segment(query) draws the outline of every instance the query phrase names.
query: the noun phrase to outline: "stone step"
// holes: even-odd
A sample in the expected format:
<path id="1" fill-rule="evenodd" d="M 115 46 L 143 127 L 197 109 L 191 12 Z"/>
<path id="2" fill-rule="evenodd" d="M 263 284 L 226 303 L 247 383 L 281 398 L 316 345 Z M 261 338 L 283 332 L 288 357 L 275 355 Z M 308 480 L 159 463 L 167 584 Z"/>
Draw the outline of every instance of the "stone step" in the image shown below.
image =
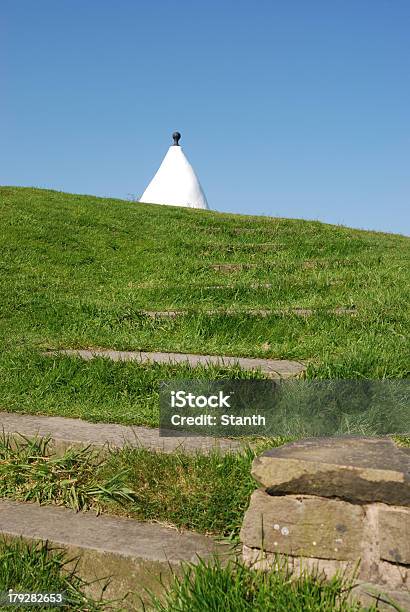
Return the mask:
<path id="1" fill-rule="evenodd" d="M 214 271 L 218 271 L 228 273 L 238 271 L 258 268 L 262 267 L 258 264 L 254 263 L 214 263 L 216 264 L 210 264 L 209 268 L 210 266 Z"/>
<path id="2" fill-rule="evenodd" d="M 278 379 L 294 377 L 301 374 L 306 368 L 302 363 L 294 361 L 271 359 L 208 355 L 168 352 L 119 351 L 110 349 L 99 349 L 72 349 L 50 350 L 43 352 L 47 356 L 54 356 L 61 355 L 76 356 L 88 360 L 98 357 L 102 357 L 117 361 L 134 361 L 140 363 L 183 364 L 187 364 L 192 367 L 200 365 L 206 366 L 213 365 L 221 367 L 238 366 L 245 370 L 258 370 L 270 378 Z"/>
<path id="3" fill-rule="evenodd" d="M 275 285 L 271 283 L 253 283 L 245 285 L 236 284 L 212 285 L 199 285 L 191 284 L 187 287 L 173 284 L 163 285 L 165 284 L 153 284 L 148 281 L 146 282 L 139 283 L 133 284 L 132 282 L 127 285 L 130 287 L 136 286 L 135 287 L 143 289 L 165 289 L 163 288 L 173 289 L 178 288 L 185 289 L 187 288 L 195 290 L 203 290 L 226 289 L 267 289 L 271 288 Z"/>
<path id="4" fill-rule="evenodd" d="M 128 599 L 127 609 L 141 609 L 138 605 L 140 596 L 147 602 L 146 589 L 150 589 L 158 594 L 162 592 L 160 578 L 166 583 L 173 571 L 178 572 L 182 562 L 198 562 L 198 558 L 209 559 L 216 555 L 223 561 L 233 556 L 232 548 L 210 537 L 197 533 L 183 532 L 157 524 L 139 522 L 132 519 L 105 515 L 97 516 L 90 512 L 76 512 L 66 508 L 54 506 L 41 506 L 2 499 L 0 503 L 0 531 L 7 539 L 20 538 L 29 541 L 48 541 L 51 546 L 65 549 L 69 558 L 79 557 L 77 572 L 87 582 L 95 581 L 88 588 L 88 594 L 98 599 L 108 577 L 113 577 L 104 595 L 104 599 L 118 599 L 132 592 Z M 67 568 L 73 567 L 73 562 Z"/>
<path id="5" fill-rule="evenodd" d="M 160 437 L 159 429 L 137 426 L 126 426 L 118 424 L 98 423 L 92 423 L 79 419 L 52 416 L 32 415 L 8 412 L 0 412 L 0 428 L 7 434 L 12 436 L 23 435 L 28 438 L 43 437 L 50 437 L 53 450 L 56 454 L 61 454 L 69 447 L 78 447 L 83 448 L 90 445 L 99 448 L 106 446 L 110 448 L 121 448 L 126 445 L 160 452 L 169 453 L 179 450 L 189 453 L 200 452 L 206 454 L 215 449 L 223 453 L 240 450 L 242 446 L 239 441 L 220 438 L 213 438 L 204 436 L 172 437 Z"/>
<path id="6" fill-rule="evenodd" d="M 215 309 L 203 311 L 196 311 L 194 315 L 205 315 L 209 316 L 220 315 L 225 315 L 229 316 L 236 315 L 246 315 L 262 317 L 264 318 L 277 315 L 285 316 L 290 314 L 293 315 L 305 317 L 311 316 L 321 311 L 313 309 L 297 308 L 274 310 L 262 309 L 240 310 L 231 309 Z M 157 311 L 145 310 L 141 310 L 141 313 L 152 318 L 173 318 L 186 315 L 193 314 L 192 311 L 185 309 L 176 309 L 174 310 Z M 357 309 L 338 308 L 326 310 L 326 314 L 345 315 L 357 315 Z"/>

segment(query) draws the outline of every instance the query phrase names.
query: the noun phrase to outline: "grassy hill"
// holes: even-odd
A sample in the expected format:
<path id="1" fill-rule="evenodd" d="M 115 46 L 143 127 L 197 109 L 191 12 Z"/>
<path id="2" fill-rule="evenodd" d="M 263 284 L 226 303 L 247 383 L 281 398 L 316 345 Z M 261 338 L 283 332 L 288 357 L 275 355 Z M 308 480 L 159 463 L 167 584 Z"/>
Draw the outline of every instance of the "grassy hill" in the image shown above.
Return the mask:
<path id="1" fill-rule="evenodd" d="M 110 363 L 103 359 L 85 363 L 66 357 L 51 359 L 40 356 L 42 349 L 55 348 L 104 347 L 279 358 L 300 360 L 308 364 L 308 378 L 402 378 L 408 375 L 409 353 L 409 280 L 410 239 L 403 236 L 356 230 L 308 221 L 236 215 L 67 194 L 47 190 L 5 187 L 0 188 L 0 344 L 0 407 L 4 409 L 80 416 L 94 420 L 157 424 L 155 402 L 157 381 L 172 376 L 193 377 L 186 366 L 140 366 L 130 363 Z M 196 376 L 254 376 L 258 374 L 202 368 Z M 151 318 L 142 311 L 161 311 L 185 309 L 187 313 L 173 318 Z M 268 317 L 249 312 L 253 308 L 272 311 Z M 292 311 L 299 308 L 313 310 L 309 317 Z M 334 310 L 345 308 L 355 311 L 338 315 Z"/>

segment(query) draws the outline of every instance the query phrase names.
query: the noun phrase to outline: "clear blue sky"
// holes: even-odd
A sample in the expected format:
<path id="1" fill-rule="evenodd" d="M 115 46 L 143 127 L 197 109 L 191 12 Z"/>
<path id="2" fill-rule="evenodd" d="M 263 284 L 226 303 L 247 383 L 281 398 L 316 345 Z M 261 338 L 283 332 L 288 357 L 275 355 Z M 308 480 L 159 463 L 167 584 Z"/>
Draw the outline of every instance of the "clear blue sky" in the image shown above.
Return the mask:
<path id="1" fill-rule="evenodd" d="M 199 176 L 212 208 L 222 211 L 315 219 L 357 227 L 410 234 L 410 0 L 160 0 L 2 0 L 0 11 L 0 184 L 46 187 L 71 192 L 120 197 L 139 197 L 161 162 L 176 128 L 182 133 L 181 144 Z"/>

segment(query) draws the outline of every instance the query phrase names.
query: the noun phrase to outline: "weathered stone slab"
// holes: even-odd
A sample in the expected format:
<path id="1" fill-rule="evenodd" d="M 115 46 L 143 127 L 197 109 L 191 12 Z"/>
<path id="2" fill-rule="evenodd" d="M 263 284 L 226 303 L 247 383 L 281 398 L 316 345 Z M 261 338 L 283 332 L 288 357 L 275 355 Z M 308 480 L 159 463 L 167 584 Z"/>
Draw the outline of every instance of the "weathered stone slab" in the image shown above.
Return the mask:
<path id="1" fill-rule="evenodd" d="M 399 509 L 379 509 L 379 529 L 380 555 L 381 559 L 400 564 L 405 564 L 410 565 L 410 509 L 405 508 Z"/>
<path id="2" fill-rule="evenodd" d="M 295 493 L 328 497 L 337 497 L 345 500 L 359 503 L 372 502 L 381 502 L 392 505 L 410 506 L 410 455 L 399 448 L 388 438 L 365 438 L 343 437 L 341 438 L 320 438 L 304 440 L 273 449 L 264 453 L 253 461 L 252 476 L 273 495 Z"/>
<path id="3" fill-rule="evenodd" d="M 245 263 L 222 263 L 218 264 L 211 264 L 211 268 L 216 271 L 226 272 L 228 273 L 242 270 L 246 269 L 250 269 L 258 267 L 257 264 Z"/>
<path id="4" fill-rule="evenodd" d="M 260 489 L 252 494 L 249 508 L 245 515 L 240 535 L 242 543 L 249 547 L 261 549 L 268 552 L 275 552 L 298 556 L 340 560 L 357 560 L 360 556 L 362 548 L 362 529 L 364 514 L 363 507 L 338 500 L 333 500 L 311 496 L 292 495 L 273 497 Z"/>
<path id="5" fill-rule="evenodd" d="M 223 315 L 247 315 L 265 318 L 271 316 L 280 315 L 284 316 L 289 315 L 295 315 L 303 317 L 307 317 L 315 314 L 315 310 L 300 308 L 295 308 L 274 310 L 264 309 L 251 309 L 241 310 L 230 308 L 224 309 L 220 308 L 203 311 L 200 313 L 208 316 Z M 179 316 L 185 316 L 192 313 L 191 311 L 184 309 L 177 310 L 154 311 L 146 310 L 141 310 L 142 314 L 151 318 L 175 318 Z M 331 314 L 342 315 L 356 315 L 357 311 L 353 309 L 337 308 L 326 311 Z"/>
<path id="6" fill-rule="evenodd" d="M 60 454 L 70 447 L 86 447 L 90 445 L 99 448 L 106 446 L 113 449 L 128 446 L 166 453 L 174 452 L 178 450 L 187 453 L 194 453 L 199 452 L 207 454 L 214 450 L 221 452 L 237 451 L 243 448 L 239 441 L 220 438 L 213 438 L 205 436 L 171 437 L 160 437 L 158 428 L 152 428 L 137 426 L 128 426 L 112 423 L 92 423 L 79 419 L 53 416 L 31 415 L 16 413 L 0 412 L 0 430 L 11 436 L 23 435 L 28 438 L 45 437 L 50 437 L 54 453 Z"/>
<path id="7" fill-rule="evenodd" d="M 77 571 L 86 582 L 95 581 L 89 591 L 91 595 L 98 597 L 107 578 L 112 575 L 112 581 L 103 596 L 108 599 L 122 597 L 132 590 L 136 595 L 136 601 L 146 596 L 145 588 L 161 593 L 160 577 L 166 582 L 171 576 L 173 571 L 177 572 L 182 562 L 190 562 L 197 563 L 199 558 L 210 559 L 216 554 L 223 560 L 231 556 L 231 551 L 228 546 L 217 542 L 212 538 L 196 533 L 182 532 L 156 524 L 143 523 L 130 519 L 104 515 L 97 516 L 90 512 L 77 513 L 69 509 L 55 506 L 42 506 L 11 501 L 2 499 L 0 503 L 0 531 L 3 537 L 10 539 L 21 537 L 29 541 L 47 541 L 54 547 L 64 547 L 70 559 L 80 555 Z M 142 609 L 132 607 L 127 609 Z"/>
<path id="8" fill-rule="evenodd" d="M 88 360 L 98 357 L 102 357 L 117 361 L 134 361 L 138 363 L 187 364 L 193 367 L 200 365 L 208 366 L 215 365 L 221 367 L 238 366 L 246 370 L 259 370 L 268 377 L 274 379 L 287 378 L 299 375 L 305 370 L 305 366 L 299 362 L 295 361 L 255 358 L 209 355 L 203 355 L 183 353 L 130 351 L 120 351 L 108 349 L 63 349 L 47 351 L 43 354 L 47 356 L 65 355 L 76 356 Z"/>

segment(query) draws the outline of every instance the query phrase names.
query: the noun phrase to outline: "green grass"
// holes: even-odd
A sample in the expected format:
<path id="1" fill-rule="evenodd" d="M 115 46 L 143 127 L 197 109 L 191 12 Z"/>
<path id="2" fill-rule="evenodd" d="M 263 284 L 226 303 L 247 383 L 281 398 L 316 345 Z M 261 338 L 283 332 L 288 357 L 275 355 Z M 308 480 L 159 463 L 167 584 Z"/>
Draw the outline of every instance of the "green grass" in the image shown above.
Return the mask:
<path id="1" fill-rule="evenodd" d="M 9 541 L 2 539 L 0 543 L 0 592 L 11 589 L 15 592 L 48 593 L 65 593 L 66 599 L 66 604 L 58 609 L 82 612 L 94 612 L 112 609 L 108 602 L 94 601 L 85 595 L 84 589 L 87 585 L 76 573 L 75 563 L 68 570 L 67 565 L 71 560 L 66 558 L 64 551 L 52 548 L 48 543 L 29 544 L 21 540 L 13 540 Z M 23 610 L 56 610 L 56 607 L 31 607 L 27 606 L 17 608 Z M 7 612 L 17 606 L 0 606 L 0 610 Z"/>
<path id="2" fill-rule="evenodd" d="M 234 539 L 238 538 L 244 514 L 249 504 L 250 496 L 257 486 L 251 475 L 251 466 L 256 452 L 250 449 L 240 454 L 229 453 L 224 455 L 214 452 L 209 455 L 195 454 L 190 455 L 179 452 L 168 454 L 150 452 L 146 450 L 126 449 L 110 456 L 101 473 L 106 479 L 119 472 L 126 472 L 125 485 L 134 491 L 134 502 L 121 505 L 108 501 L 104 507 L 105 511 L 113 511 L 139 520 L 158 521 L 185 529 Z M 277 445 L 282 441 L 266 441 L 266 447 Z"/>
<path id="3" fill-rule="evenodd" d="M 46 357 L 33 350 L 0 355 L 0 405 L 10 411 L 75 417 L 97 422 L 101 421 L 158 427 L 159 421 L 159 381 L 176 378 L 184 379 L 204 379 L 261 378 L 261 374 L 244 371 L 238 368 L 200 367 L 193 369 L 183 364 L 172 366 L 160 364 L 140 365 L 130 362 L 113 362 L 105 358 L 97 358 L 90 361 L 64 356 Z"/>
<path id="4" fill-rule="evenodd" d="M 230 562 L 223 568 L 219 563 L 201 562 L 197 566 L 189 564 L 185 566 L 182 577 L 175 577 L 174 581 L 167 590 L 163 600 L 152 597 L 153 607 L 158 612 L 215 612 L 221 610 L 228 612 L 283 612 L 287 611 L 298 612 L 360 612 L 366 610 L 376 610 L 375 605 L 371 608 L 363 608 L 355 600 L 347 601 L 353 585 L 341 576 L 337 576 L 327 581 L 317 575 L 304 572 L 298 577 L 291 577 L 290 573 L 281 565 L 277 566 L 276 571 L 266 572 L 249 568 L 239 562 Z"/>
<path id="5" fill-rule="evenodd" d="M 244 216 L 142 204 L 26 188 L 0 187 L 0 409 L 154 426 L 158 424 L 158 381 L 171 378 L 257 378 L 261 375 L 230 369 L 156 365 L 148 367 L 130 363 L 113 363 L 102 359 L 86 362 L 69 357 L 47 358 L 40 355 L 43 349 L 102 347 L 296 359 L 307 363 L 307 378 L 404 378 L 408 376 L 409 350 L 409 239 L 403 236 L 369 232 L 305 221 Z M 98 460 L 93 451 L 67 451 L 61 458 L 51 456 L 46 441 L 31 442 L 14 448 L 4 438 L 1 444 L 1 496 L 123 514 L 142 520 L 153 520 L 214 535 L 236 538 L 250 494 L 256 486 L 249 473 L 254 452 L 211 456 L 149 453 L 143 449 L 125 449 Z M 182 580 L 176 581 L 158 610 L 180 611 L 224 610 L 359 610 L 345 601 L 346 588 L 338 578 L 326 584 L 311 575 L 292 582 L 286 574 L 253 572 L 240 565 L 212 568 L 202 564 L 194 571 L 189 565 Z M 73 595 L 73 610 L 98 609 L 98 603 L 84 600 L 82 582 L 73 574 L 63 572 L 64 558 L 46 548 L 17 548 L 5 543 L 0 549 L 0 588 L 31 590 L 69 590 Z M 306 307 L 315 311 L 310 317 L 274 313 L 265 319 L 245 312 L 257 308 L 275 311 Z M 185 309 L 189 313 L 174 319 L 150 319 L 142 311 Z M 356 308 L 356 316 L 331 314 L 331 308 Z M 209 309 L 234 309 L 234 314 L 208 314 Z M 214 269 L 215 264 L 232 264 L 233 270 Z"/>
<path id="6" fill-rule="evenodd" d="M 0 497 L 11 497 L 16 500 L 43 503 L 53 503 L 70 507 L 76 511 L 91 509 L 99 511 L 103 502 L 109 500 L 120 502 L 133 500 L 132 491 L 123 484 L 123 472 L 117 472 L 106 478 L 98 478 L 95 471 L 98 464 L 98 453 L 89 448 L 81 450 L 69 449 L 61 456 L 51 455 L 48 449 L 50 440 L 46 438 L 30 440 L 22 436 L 20 441 L 3 434 L 0 438 Z"/>
<path id="7" fill-rule="evenodd" d="M 165 454 L 129 448 L 99 455 L 90 449 L 79 450 L 69 449 L 60 456 L 53 456 L 48 439 L 28 440 L 22 437 L 13 441 L 5 435 L 0 437 L 0 496 L 20 501 L 29 501 L 44 504 L 57 504 L 77 510 L 89 509 L 127 516 L 144 521 L 159 521 L 181 528 L 226 537 L 237 538 L 243 517 L 249 502 L 249 498 L 256 485 L 251 475 L 251 465 L 257 451 L 284 443 L 282 439 L 261 441 L 253 450 L 249 449 L 242 453 L 230 453 L 223 455 L 215 451 L 208 455 L 179 453 Z"/>
<path id="8" fill-rule="evenodd" d="M 228 612 L 281 612 L 289 610 L 296 612 L 363 612 L 377 609 L 363 608 L 353 600 L 347 600 L 352 584 L 340 576 L 326 581 L 314 574 L 303 573 L 299 578 L 291 577 L 284 567 L 278 566 L 277 571 L 267 572 L 250 569 L 239 562 L 229 562 L 224 568 L 216 561 L 185 565 L 181 576 L 175 576 L 168 587 L 164 588 L 160 596 L 147 597 L 151 600 L 144 609 L 159 612 L 215 612 L 222 609 Z M 53 548 L 47 543 L 30 544 L 20 540 L 0 540 L 0 591 L 31 592 L 65 593 L 67 604 L 58 609 L 76 612 L 96 612 L 100 610 L 130 610 L 129 605 L 124 601 L 96 601 L 85 595 L 87 585 L 76 572 L 76 567 L 62 550 Z M 26 607 L 18 609 L 32 610 L 41 608 Z M 56 610 L 51 607 L 41 607 L 42 610 Z M 6 612 L 10 607 L 0 607 Z"/>
<path id="9" fill-rule="evenodd" d="M 403 236 L 362 231 L 310 221 L 243 216 L 74 195 L 39 189 L 0 187 L 0 341 L 0 408 L 16 410 L 115 420 L 126 414 L 123 422 L 155 424 L 153 399 L 159 378 L 171 373 L 186 375 L 186 370 L 153 368 L 154 374 L 139 365 L 87 364 L 82 367 L 73 361 L 41 360 L 37 353 L 46 348 L 110 347 L 120 349 L 145 349 L 303 360 L 308 366 L 308 378 L 405 378 L 408 374 L 409 352 L 409 239 Z M 246 309 L 259 308 L 275 310 L 298 307 L 313 308 L 316 314 L 305 318 L 290 314 L 274 314 L 265 318 L 246 314 Z M 152 319 L 142 314 L 141 310 L 164 310 L 186 308 L 189 314 L 173 319 Z M 356 307 L 357 315 L 334 315 L 328 310 L 337 307 Z M 227 272 L 212 268 L 213 264 L 247 264 L 244 268 Z M 212 308 L 234 308 L 235 315 L 205 314 Z M 211 369 L 199 375 L 211 378 L 216 372 Z M 272 287 L 251 288 L 255 284 L 272 283 Z M 101 383 L 104 393 L 96 387 Z"/>

